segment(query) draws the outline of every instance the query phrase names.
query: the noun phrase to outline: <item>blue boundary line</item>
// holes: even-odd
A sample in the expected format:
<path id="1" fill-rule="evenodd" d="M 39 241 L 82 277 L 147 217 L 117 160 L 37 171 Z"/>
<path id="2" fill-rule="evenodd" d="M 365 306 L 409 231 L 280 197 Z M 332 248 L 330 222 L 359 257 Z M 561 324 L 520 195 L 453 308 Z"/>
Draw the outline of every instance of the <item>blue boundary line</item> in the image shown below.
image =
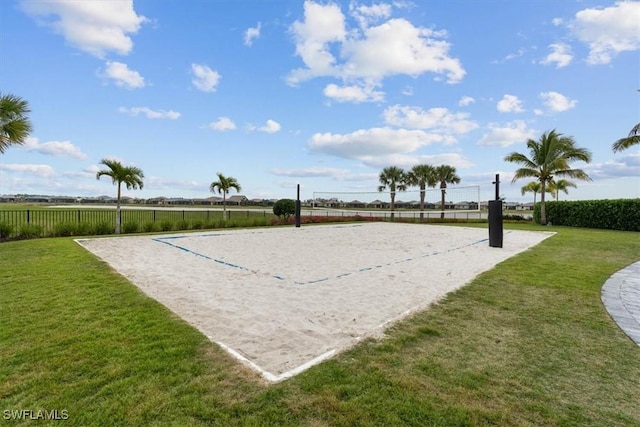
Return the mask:
<path id="1" fill-rule="evenodd" d="M 353 271 L 342 273 L 332 277 L 326 277 L 305 281 L 293 281 L 292 283 L 296 285 L 308 285 L 326 281 L 333 279 L 337 279 L 355 274 L 389 266 L 413 261 L 419 259 L 459 250 L 463 248 L 470 247 L 488 241 L 490 238 L 483 238 L 468 244 L 438 252 L 438 251 L 420 255 L 413 257 L 378 265 L 365 267 Z M 183 236 L 170 236 L 151 239 L 154 241 L 168 245 L 199 257 L 213 261 L 220 264 L 252 273 L 256 273 L 258 271 L 219 259 L 213 258 L 190 249 L 164 240 L 170 240 L 191 237 L 209 237 L 224 236 L 229 235 L 224 233 L 215 233 L 213 234 L 206 234 Z M 287 281 L 288 279 L 281 275 L 276 274 L 271 277 L 281 281 Z M 335 226 L 335 228 L 358 227 L 363 225 L 350 225 L 352 226 L 342 225 Z M 265 232 L 252 232 L 249 234 L 261 234 Z"/>

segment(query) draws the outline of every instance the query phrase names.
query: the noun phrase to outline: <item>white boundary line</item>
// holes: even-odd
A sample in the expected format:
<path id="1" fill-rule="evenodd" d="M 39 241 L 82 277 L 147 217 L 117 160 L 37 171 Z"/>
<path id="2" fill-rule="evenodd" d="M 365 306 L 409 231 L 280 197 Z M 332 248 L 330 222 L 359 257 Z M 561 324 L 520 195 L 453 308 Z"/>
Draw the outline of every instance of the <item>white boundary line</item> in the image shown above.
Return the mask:
<path id="1" fill-rule="evenodd" d="M 285 372 L 279 375 L 275 375 L 263 369 L 258 365 L 232 348 L 225 344 L 210 337 L 208 339 L 218 345 L 238 360 L 247 365 L 252 369 L 258 372 L 267 380 L 271 382 L 279 382 L 288 379 L 329 358 L 333 356 L 338 351 L 335 349 L 330 350 L 291 370 Z"/>

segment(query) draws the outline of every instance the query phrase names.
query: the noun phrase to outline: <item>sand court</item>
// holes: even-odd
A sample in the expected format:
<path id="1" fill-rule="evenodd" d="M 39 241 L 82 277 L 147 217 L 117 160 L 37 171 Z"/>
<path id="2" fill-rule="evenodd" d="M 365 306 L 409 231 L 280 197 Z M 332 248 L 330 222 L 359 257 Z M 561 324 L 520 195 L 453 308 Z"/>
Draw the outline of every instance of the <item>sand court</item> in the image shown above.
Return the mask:
<path id="1" fill-rule="evenodd" d="M 288 378 L 368 337 L 380 336 L 387 325 L 417 310 L 423 309 L 502 261 L 539 243 L 553 233 L 510 230 L 505 231 L 503 248 L 489 248 L 487 229 L 375 222 L 365 223 L 278 228 L 261 228 L 160 235 L 77 239 L 78 243 L 102 259 L 147 294 L 167 307 L 238 359 L 260 373 L 269 381 L 278 381 Z"/>

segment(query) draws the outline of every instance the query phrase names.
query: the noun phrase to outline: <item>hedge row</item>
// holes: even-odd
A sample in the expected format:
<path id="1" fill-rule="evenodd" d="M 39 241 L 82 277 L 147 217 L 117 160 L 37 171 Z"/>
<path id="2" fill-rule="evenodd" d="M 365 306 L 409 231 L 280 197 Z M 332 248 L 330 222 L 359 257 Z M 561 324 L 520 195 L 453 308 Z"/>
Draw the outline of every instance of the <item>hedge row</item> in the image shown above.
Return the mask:
<path id="1" fill-rule="evenodd" d="M 627 231 L 640 231 L 640 199 L 616 199 L 614 200 L 593 200 L 571 201 L 554 201 L 546 202 L 546 215 L 548 224 L 554 225 Z M 534 210 L 534 219 L 536 223 L 540 223 L 540 203 L 537 203 Z"/>

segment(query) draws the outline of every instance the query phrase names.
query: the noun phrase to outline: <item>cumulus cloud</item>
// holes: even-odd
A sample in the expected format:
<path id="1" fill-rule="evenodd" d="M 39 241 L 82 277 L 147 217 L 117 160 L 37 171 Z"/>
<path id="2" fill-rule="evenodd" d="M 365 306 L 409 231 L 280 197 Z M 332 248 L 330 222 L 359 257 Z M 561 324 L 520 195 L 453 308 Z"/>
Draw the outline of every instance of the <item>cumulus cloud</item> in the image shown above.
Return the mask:
<path id="1" fill-rule="evenodd" d="M 268 121 L 267 119 L 265 126 L 259 127 L 256 129 L 259 131 L 269 133 L 274 133 L 278 132 L 281 128 L 281 125 L 277 122 L 273 120 L 269 119 Z"/>
<path id="2" fill-rule="evenodd" d="M 214 92 L 221 78 L 220 74 L 216 71 L 205 65 L 192 63 L 191 69 L 193 76 L 192 82 L 195 87 L 199 90 L 206 92 Z"/>
<path id="3" fill-rule="evenodd" d="M 464 96 L 458 101 L 458 105 L 462 107 L 468 106 L 471 104 L 476 102 L 475 99 L 469 96 Z"/>
<path id="4" fill-rule="evenodd" d="M 256 39 L 260 37 L 261 31 L 261 24 L 262 23 L 258 22 L 257 26 L 248 28 L 245 32 L 244 41 L 245 46 L 252 46 L 254 39 Z"/>
<path id="5" fill-rule="evenodd" d="M 478 145 L 489 146 L 495 146 L 506 147 L 518 143 L 524 142 L 535 137 L 537 133 L 535 130 L 528 128 L 526 123 L 521 120 L 517 120 L 504 124 L 490 123 L 488 126 L 488 132 L 484 134 L 478 142 Z"/>
<path id="6" fill-rule="evenodd" d="M 374 156 L 363 156 L 359 159 L 367 166 L 375 168 L 383 168 L 390 165 L 395 165 L 403 168 L 408 169 L 418 164 L 425 164 L 438 165 L 445 164 L 453 166 L 459 169 L 469 168 L 475 165 L 459 153 L 442 153 L 434 155 L 427 155 L 405 154 L 400 153 L 398 154 L 393 154 Z"/>
<path id="7" fill-rule="evenodd" d="M 172 110 L 167 111 L 163 110 L 153 110 L 147 107 L 133 107 L 129 108 L 123 107 L 119 107 L 118 111 L 121 113 L 128 114 L 135 117 L 141 114 L 145 116 L 150 119 L 169 119 L 174 120 L 179 118 L 181 114 Z"/>
<path id="8" fill-rule="evenodd" d="M 389 18 L 391 8 L 385 5 L 357 6 L 352 4 L 351 11 L 360 27 L 348 28 L 345 16 L 338 5 L 331 3 L 325 5 L 308 0 L 304 4 L 304 19 L 294 22 L 290 29 L 296 46 L 296 53 L 303 61 L 305 67 L 292 70 L 287 77 L 288 84 L 295 85 L 316 77 L 333 77 L 348 82 L 348 86 L 353 86 L 353 82 L 365 81 L 378 83 L 388 76 L 401 74 L 415 76 L 428 72 L 445 77 L 449 83 L 456 83 L 462 80 L 465 74 L 459 60 L 449 55 L 450 43 L 446 41 L 446 32 L 415 26 L 405 19 Z M 385 21 L 373 26 L 372 24 L 379 21 Z"/>
<path id="9" fill-rule="evenodd" d="M 578 40 L 588 45 L 590 53 L 586 61 L 590 64 L 607 64 L 621 52 L 640 50 L 640 32 L 638 28 L 640 17 L 640 2 L 634 1 L 617 1 L 611 6 L 604 8 L 590 8 L 579 11 L 568 25 L 571 32 Z"/>
<path id="10" fill-rule="evenodd" d="M 572 100 L 561 94 L 553 91 L 544 92 L 539 95 L 543 103 L 549 111 L 554 112 L 561 112 L 569 110 L 575 107 L 578 101 Z"/>
<path id="11" fill-rule="evenodd" d="M 49 141 L 44 143 L 40 143 L 38 138 L 32 137 L 28 137 L 25 142 L 21 147 L 26 150 L 46 155 L 61 156 L 67 156 L 83 160 L 87 159 L 87 155 L 83 153 L 80 149 L 69 141 Z"/>
<path id="12" fill-rule="evenodd" d="M 415 129 L 430 129 L 435 131 L 444 133 L 463 134 L 472 131 L 478 127 L 477 123 L 468 119 L 469 113 L 454 113 L 445 108 L 433 108 L 426 110 L 418 107 L 394 105 L 384 110 L 383 115 L 386 123 L 400 127 L 407 127 Z"/>
<path id="13" fill-rule="evenodd" d="M 39 164 L 6 164 L 0 163 L 0 170 L 11 172 L 15 172 L 20 173 L 29 174 L 44 178 L 49 178 L 55 176 L 56 174 L 54 170 L 51 166 L 47 165 Z"/>
<path id="14" fill-rule="evenodd" d="M 230 118 L 226 117 L 219 117 L 216 121 L 211 123 L 208 125 L 211 129 L 219 131 L 225 131 L 234 130 L 236 129 L 236 125 Z"/>
<path id="15" fill-rule="evenodd" d="M 108 61 L 104 70 L 100 71 L 99 76 L 112 80 L 117 86 L 126 88 L 127 89 L 135 89 L 142 88 L 146 86 L 144 78 L 136 71 L 130 70 L 126 64 L 114 61 Z"/>
<path id="16" fill-rule="evenodd" d="M 280 176 L 303 178 L 324 177 L 328 177 L 342 180 L 351 175 L 351 171 L 347 169 L 324 167 L 308 167 L 310 168 L 290 169 L 272 169 L 270 172 L 275 175 Z"/>
<path id="17" fill-rule="evenodd" d="M 497 110 L 504 113 L 517 113 L 525 111 L 522 107 L 522 101 L 518 97 L 513 95 L 505 94 L 501 100 L 497 104 Z"/>
<path id="18" fill-rule="evenodd" d="M 381 128 L 362 129 L 347 134 L 315 133 L 308 142 L 308 147 L 312 151 L 349 159 L 362 159 L 399 153 L 410 153 L 430 144 L 443 142 L 447 139 L 443 135 L 428 133 L 422 130 L 395 129 L 385 127 Z"/>
<path id="19" fill-rule="evenodd" d="M 384 101 L 384 92 L 378 91 L 375 90 L 375 85 L 361 85 L 339 86 L 335 84 L 330 84 L 325 87 L 323 92 L 326 97 L 339 102 L 351 102 L 355 103 L 370 102 L 380 102 Z"/>
<path id="20" fill-rule="evenodd" d="M 128 55 L 131 51 L 134 45 L 129 35 L 137 33 L 143 23 L 147 21 L 145 17 L 136 13 L 134 9 L 133 0 L 111 1 L 34 1 L 22 0 L 20 4 L 22 9 L 30 16 L 36 19 L 39 24 L 52 28 L 55 32 L 62 35 L 68 43 L 83 51 L 100 58 L 104 58 L 107 53 L 112 52 L 122 55 Z"/>
<path id="21" fill-rule="evenodd" d="M 572 50 L 570 46 L 564 43 L 555 43 L 548 46 L 552 52 L 544 58 L 540 63 L 547 65 L 554 65 L 555 63 L 556 68 L 562 68 L 568 66 L 571 62 L 573 58 Z"/>

